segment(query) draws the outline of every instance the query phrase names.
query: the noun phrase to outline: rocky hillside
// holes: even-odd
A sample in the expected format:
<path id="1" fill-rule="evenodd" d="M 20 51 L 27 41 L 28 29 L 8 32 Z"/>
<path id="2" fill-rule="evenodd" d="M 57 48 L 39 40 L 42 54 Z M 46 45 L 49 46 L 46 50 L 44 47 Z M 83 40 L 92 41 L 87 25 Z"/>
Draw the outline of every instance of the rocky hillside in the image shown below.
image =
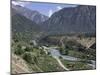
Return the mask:
<path id="1" fill-rule="evenodd" d="M 96 27 L 96 7 L 94 6 L 86 6 L 80 5 L 76 7 L 64 8 L 59 11 L 54 13 L 51 17 L 52 18 L 50 18 L 42 24 L 43 28 L 43 30 L 48 31 L 50 33 L 57 33 L 55 34 L 59 33 L 57 34 L 62 33 L 95 33 Z"/>
<path id="2" fill-rule="evenodd" d="M 20 15 L 22 15 L 27 18 L 31 20 L 32 21 L 36 22 L 38 24 L 47 20 L 48 18 L 48 17 L 42 14 L 37 11 L 28 9 L 28 8 L 20 6 L 21 5 L 13 5 L 12 3 L 12 8 L 16 10 Z"/>

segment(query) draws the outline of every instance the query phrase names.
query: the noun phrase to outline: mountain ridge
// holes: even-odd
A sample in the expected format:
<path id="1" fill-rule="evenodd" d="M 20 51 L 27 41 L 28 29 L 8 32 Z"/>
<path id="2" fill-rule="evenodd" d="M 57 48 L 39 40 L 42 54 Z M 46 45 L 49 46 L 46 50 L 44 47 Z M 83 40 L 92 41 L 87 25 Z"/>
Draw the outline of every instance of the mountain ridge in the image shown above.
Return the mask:
<path id="1" fill-rule="evenodd" d="M 87 33 L 95 33 L 96 25 L 96 19 L 95 21 L 96 17 L 96 7 L 94 6 L 90 6 L 78 5 L 80 6 L 69 8 L 64 8 L 59 11 L 54 13 L 48 20 L 42 23 L 43 29 L 43 30 L 47 31 L 51 33 L 57 33 L 59 30 L 59 33 L 82 33 L 80 32 Z"/>
<path id="2" fill-rule="evenodd" d="M 23 7 L 19 5 L 13 5 L 12 3 L 12 9 L 15 9 L 17 12 L 18 13 L 24 16 L 32 21 L 36 22 L 38 24 L 42 22 L 43 22 L 48 19 L 48 17 L 35 10 L 31 10 L 25 7 Z"/>

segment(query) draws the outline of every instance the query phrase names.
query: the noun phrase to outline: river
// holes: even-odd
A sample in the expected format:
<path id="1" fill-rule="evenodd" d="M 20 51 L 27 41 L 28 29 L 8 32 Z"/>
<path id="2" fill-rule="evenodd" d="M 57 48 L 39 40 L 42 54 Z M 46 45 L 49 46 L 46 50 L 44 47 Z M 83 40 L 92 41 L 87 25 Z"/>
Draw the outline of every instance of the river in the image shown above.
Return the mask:
<path id="1" fill-rule="evenodd" d="M 82 59 L 78 58 L 66 55 L 63 55 L 59 52 L 60 51 L 54 48 L 50 48 L 46 47 L 44 48 L 48 49 L 48 53 L 49 51 L 52 57 L 57 57 L 57 58 L 61 57 L 65 60 L 76 62 L 81 60 Z M 92 66 L 93 69 L 97 68 L 96 67 L 96 61 L 92 60 L 90 60 L 91 62 L 91 64 L 90 63 L 86 63 L 90 66 Z"/>

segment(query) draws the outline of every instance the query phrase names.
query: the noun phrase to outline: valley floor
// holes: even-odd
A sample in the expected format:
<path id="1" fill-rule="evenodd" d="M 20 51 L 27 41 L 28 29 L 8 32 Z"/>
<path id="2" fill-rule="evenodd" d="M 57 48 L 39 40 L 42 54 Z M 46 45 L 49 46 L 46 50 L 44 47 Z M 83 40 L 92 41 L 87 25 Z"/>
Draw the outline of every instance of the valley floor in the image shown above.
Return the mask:
<path id="1" fill-rule="evenodd" d="M 92 40 L 92 43 L 95 43 L 95 38 L 87 39 L 87 37 L 85 41 L 85 37 L 82 41 L 78 39 L 77 38 L 77 42 L 81 44 L 81 46 L 75 42 L 75 43 L 74 45 L 74 40 L 70 42 L 64 42 L 66 41 L 66 37 L 60 39 L 61 44 L 62 44 L 61 46 L 57 45 L 51 45 L 52 39 L 53 40 L 55 40 L 55 36 L 54 38 L 50 39 L 52 38 L 48 39 L 51 40 L 51 42 L 46 42 L 46 46 L 45 43 L 41 45 L 37 45 L 39 44 L 34 40 L 35 44 L 34 46 L 34 43 L 26 43 L 21 41 L 17 42 L 12 42 L 13 46 L 12 44 L 12 63 L 11 61 L 12 67 L 11 66 L 12 70 L 12 74 L 27 73 L 31 73 L 48 72 L 52 72 L 65 71 L 82 70 L 86 70 L 95 69 L 96 67 L 95 54 L 94 56 L 92 50 L 95 51 L 95 49 L 93 49 L 84 48 L 84 52 L 85 50 L 86 49 L 86 51 L 90 53 L 86 53 L 85 53 L 81 51 L 80 50 L 83 50 L 83 47 L 84 45 L 85 47 L 88 45 L 85 45 L 86 41 L 87 40 L 89 44 Z M 79 45 L 79 50 L 79 52 L 77 46 Z M 65 45 L 69 46 L 65 48 Z M 84 43 L 83 46 L 81 43 Z M 60 38 L 56 38 L 57 40 Z M 82 47 L 82 49 L 80 49 L 81 47 Z M 68 37 L 67 38 L 69 41 Z M 72 40 L 71 37 L 70 39 Z M 45 41 L 47 41 L 46 39 Z M 67 51 L 67 55 L 66 53 Z"/>

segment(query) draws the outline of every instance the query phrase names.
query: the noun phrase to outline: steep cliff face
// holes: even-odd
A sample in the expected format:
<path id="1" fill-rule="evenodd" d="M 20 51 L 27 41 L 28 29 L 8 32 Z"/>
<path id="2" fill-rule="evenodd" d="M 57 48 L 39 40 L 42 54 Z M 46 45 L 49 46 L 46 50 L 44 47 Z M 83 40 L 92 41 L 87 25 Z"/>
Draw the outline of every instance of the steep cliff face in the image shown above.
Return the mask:
<path id="1" fill-rule="evenodd" d="M 12 6 L 12 14 L 13 16 L 17 14 L 21 15 L 20 16 L 19 20 L 20 19 L 19 23 L 20 21 L 20 23 L 24 22 L 22 20 L 27 19 L 24 21 L 26 23 L 19 25 L 18 23 L 19 28 L 17 29 L 19 30 L 21 25 L 22 25 L 26 28 L 29 28 L 30 33 L 31 32 L 30 30 L 31 26 L 34 27 L 34 30 L 39 30 L 41 27 L 41 31 L 43 31 L 48 34 L 48 33 L 53 34 L 59 34 L 74 33 L 95 33 L 96 29 L 96 7 L 94 6 L 78 5 L 79 6 L 75 7 L 64 8 L 56 12 L 48 19 L 44 18 L 44 15 L 42 15 L 38 12 L 36 11 L 32 11 L 24 7 L 20 6 Z M 18 18 L 18 15 L 17 16 Z M 23 19 L 22 18 L 23 16 Z"/>
<path id="2" fill-rule="evenodd" d="M 54 13 L 48 20 L 44 22 L 42 26 L 43 26 L 43 29 L 49 32 L 51 32 L 58 33 L 56 32 L 63 33 L 78 33 L 76 32 L 81 33 L 81 32 L 86 33 L 95 33 L 96 25 L 96 7 L 94 6 L 84 6 L 80 5 L 76 7 L 64 8 L 59 11 Z"/>

